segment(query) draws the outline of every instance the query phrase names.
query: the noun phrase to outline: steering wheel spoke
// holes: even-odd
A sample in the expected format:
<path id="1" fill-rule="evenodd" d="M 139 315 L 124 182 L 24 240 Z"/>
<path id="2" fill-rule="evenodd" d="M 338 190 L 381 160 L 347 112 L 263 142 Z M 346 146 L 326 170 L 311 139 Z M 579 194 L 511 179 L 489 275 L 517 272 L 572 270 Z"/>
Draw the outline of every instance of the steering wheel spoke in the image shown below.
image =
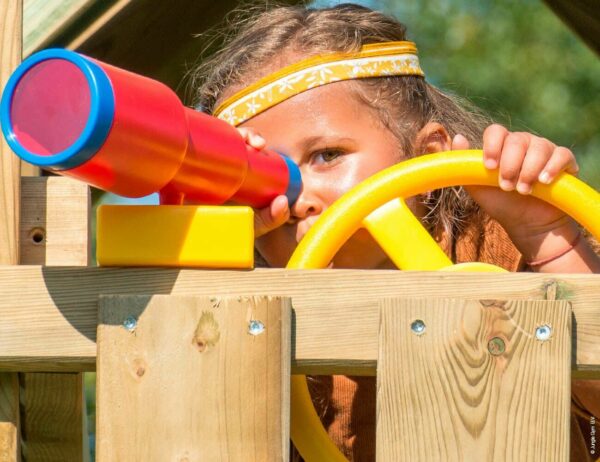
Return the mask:
<path id="1" fill-rule="evenodd" d="M 452 262 L 421 223 L 415 216 L 402 198 L 397 198 L 376 209 L 363 220 L 363 225 L 399 269 L 406 269 L 428 271 L 438 270 L 451 266 Z"/>

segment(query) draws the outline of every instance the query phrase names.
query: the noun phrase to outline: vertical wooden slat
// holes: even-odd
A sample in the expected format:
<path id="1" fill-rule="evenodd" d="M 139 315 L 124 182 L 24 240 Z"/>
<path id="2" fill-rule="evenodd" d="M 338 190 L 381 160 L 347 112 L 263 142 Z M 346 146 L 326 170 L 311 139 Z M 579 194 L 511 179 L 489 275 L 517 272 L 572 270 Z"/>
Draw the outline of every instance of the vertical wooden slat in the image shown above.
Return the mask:
<path id="1" fill-rule="evenodd" d="M 20 162 L 12 153 L 2 137 L 0 141 L 0 264 L 7 265 L 16 265 L 19 261 L 19 245 L 18 241 L 19 209 Z M 22 25 L 23 5 L 22 0 L 5 0 L 0 3 L 0 90 L 3 90 L 11 73 L 20 62 L 22 54 Z M 0 396 L 0 407 L 3 411 L 0 416 L 0 453 L 3 461 L 11 462 L 20 460 L 18 421 L 19 395 L 18 378 L 16 374 L 1 373 L 0 381 L 2 392 Z"/>
<path id="2" fill-rule="evenodd" d="M 18 264 L 19 253 L 18 234 L 19 218 L 20 162 L 1 137 L 0 144 L 0 264 L 9 265 Z M 4 89 L 10 75 L 21 61 L 22 45 L 22 0 L 5 0 L 0 3 L 0 89 Z"/>
<path id="3" fill-rule="evenodd" d="M 82 444 L 84 440 L 83 409 L 83 374 L 66 373 L 62 374 L 40 373 L 27 373 L 20 376 L 22 410 L 21 428 L 22 436 L 22 453 L 25 461 L 63 462 L 67 461 L 79 462 L 83 460 L 83 453 Z"/>
<path id="4" fill-rule="evenodd" d="M 446 461 L 476 460 L 481 461 L 569 461 L 570 363 L 571 347 L 571 309 L 567 301 L 479 301 L 439 299 L 421 300 L 392 299 L 381 302 L 379 342 L 377 413 L 377 460 Z M 551 326 L 553 336 L 547 341 L 538 340 L 535 334 L 537 326 Z M 412 323 L 421 320 L 425 327 L 420 336 L 411 329 Z"/>
<path id="5" fill-rule="evenodd" d="M 4 373 L 0 375 L 0 460 L 4 462 L 12 462 L 20 460 L 19 436 L 19 388 L 18 375 L 15 373 Z"/>
<path id="6" fill-rule="evenodd" d="M 102 462 L 119 460 L 136 461 L 277 461 L 288 460 L 289 432 L 290 329 L 291 311 L 289 299 L 261 297 L 226 299 L 200 297 L 148 296 L 101 296 L 98 331 L 97 390 L 97 461 Z M 251 336 L 248 331 L 250 320 L 259 321 L 264 325 L 264 332 Z"/>
<path id="7" fill-rule="evenodd" d="M 20 223 L 20 263 L 28 265 L 72 266 L 85 266 L 89 265 L 90 231 L 89 221 L 91 210 L 90 188 L 84 183 L 66 177 L 22 177 L 21 192 L 21 201 L 22 207 Z"/>
<path id="8" fill-rule="evenodd" d="M 71 179 L 59 177 L 39 177 L 35 178 L 22 178 L 21 192 L 20 248 L 21 264 L 86 266 L 89 262 L 89 233 L 90 195 L 89 186 Z M 63 462 L 82 462 L 88 460 L 89 453 L 83 387 L 83 373 L 26 373 L 20 375 L 22 457 L 28 462 Z"/>

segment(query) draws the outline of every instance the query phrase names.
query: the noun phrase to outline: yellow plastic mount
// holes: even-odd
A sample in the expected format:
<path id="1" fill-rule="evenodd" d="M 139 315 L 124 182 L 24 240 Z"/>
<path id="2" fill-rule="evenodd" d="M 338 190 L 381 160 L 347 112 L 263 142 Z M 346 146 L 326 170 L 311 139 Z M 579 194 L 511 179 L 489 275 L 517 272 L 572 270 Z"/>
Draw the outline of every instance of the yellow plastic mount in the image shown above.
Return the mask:
<path id="1" fill-rule="evenodd" d="M 192 267 L 248 269 L 254 266 L 254 234 L 253 211 L 250 207 L 240 206 L 181 206 L 103 205 L 98 208 L 97 217 L 97 263 L 102 266 L 183 266 Z"/>
<path id="2" fill-rule="evenodd" d="M 459 185 L 498 186 L 498 172 L 486 170 L 483 164 L 483 153 L 479 150 L 440 153 L 423 156 L 398 164 L 374 175 L 352 189 L 325 211 L 305 235 L 288 263 L 287 268 L 296 269 L 325 268 L 339 249 L 360 227 L 366 228 L 399 268 L 405 270 L 483 271 L 505 271 L 497 266 L 480 263 L 453 265 L 405 204 L 401 198 L 407 198 L 429 190 Z M 347 460 L 341 452 L 329 438 L 313 406 L 305 376 L 293 375 L 291 387 L 291 437 L 305 462 L 330 461 L 342 462 Z M 566 212 L 600 240 L 600 193 L 571 175 L 561 174 L 551 185 L 535 184 L 531 194 Z"/>

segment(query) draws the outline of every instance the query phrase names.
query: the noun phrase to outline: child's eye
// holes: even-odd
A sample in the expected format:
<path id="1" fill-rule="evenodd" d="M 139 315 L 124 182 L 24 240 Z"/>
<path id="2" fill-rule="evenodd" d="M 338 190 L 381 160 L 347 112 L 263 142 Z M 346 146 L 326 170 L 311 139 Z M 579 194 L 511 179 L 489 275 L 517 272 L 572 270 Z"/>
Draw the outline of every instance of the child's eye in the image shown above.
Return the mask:
<path id="1" fill-rule="evenodd" d="M 318 151 L 313 154 L 313 158 L 314 162 L 319 163 L 330 163 L 334 161 L 342 155 L 343 151 L 339 149 L 330 148 Z"/>

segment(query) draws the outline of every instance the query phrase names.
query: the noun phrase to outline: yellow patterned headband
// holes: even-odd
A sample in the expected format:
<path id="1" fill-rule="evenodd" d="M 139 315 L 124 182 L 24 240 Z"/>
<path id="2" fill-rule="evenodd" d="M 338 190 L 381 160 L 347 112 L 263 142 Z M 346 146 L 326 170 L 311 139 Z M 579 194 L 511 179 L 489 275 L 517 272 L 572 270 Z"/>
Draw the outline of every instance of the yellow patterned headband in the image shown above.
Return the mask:
<path id="1" fill-rule="evenodd" d="M 335 53 L 315 56 L 285 67 L 238 92 L 219 105 L 214 112 L 215 116 L 236 126 L 283 101 L 309 89 L 337 81 L 395 75 L 414 75 L 423 77 L 424 73 L 420 68 L 415 43 L 406 41 L 397 41 L 364 45 L 358 52 L 348 53 Z"/>

